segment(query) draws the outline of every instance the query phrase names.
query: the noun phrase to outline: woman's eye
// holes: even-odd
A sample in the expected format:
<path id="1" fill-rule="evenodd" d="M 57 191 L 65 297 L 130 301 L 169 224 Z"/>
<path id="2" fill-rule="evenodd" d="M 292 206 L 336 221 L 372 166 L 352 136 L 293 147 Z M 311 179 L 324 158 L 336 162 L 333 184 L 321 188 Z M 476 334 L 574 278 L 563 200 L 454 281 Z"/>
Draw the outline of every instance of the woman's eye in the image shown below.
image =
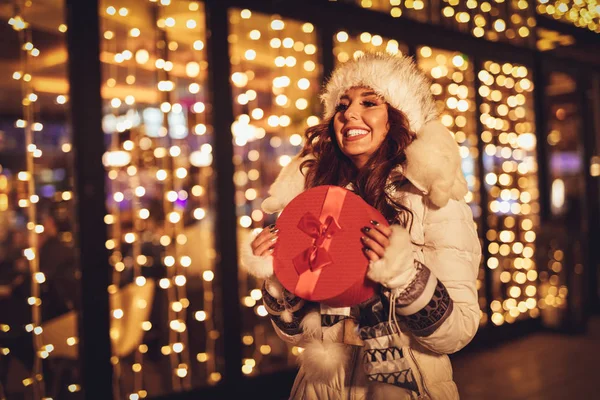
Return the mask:
<path id="1" fill-rule="evenodd" d="M 345 111 L 348 107 L 348 105 L 346 104 L 338 104 L 336 107 L 336 112 Z"/>
<path id="2" fill-rule="evenodd" d="M 369 101 L 363 101 L 363 105 L 366 107 L 373 107 L 377 105 L 375 102 Z"/>

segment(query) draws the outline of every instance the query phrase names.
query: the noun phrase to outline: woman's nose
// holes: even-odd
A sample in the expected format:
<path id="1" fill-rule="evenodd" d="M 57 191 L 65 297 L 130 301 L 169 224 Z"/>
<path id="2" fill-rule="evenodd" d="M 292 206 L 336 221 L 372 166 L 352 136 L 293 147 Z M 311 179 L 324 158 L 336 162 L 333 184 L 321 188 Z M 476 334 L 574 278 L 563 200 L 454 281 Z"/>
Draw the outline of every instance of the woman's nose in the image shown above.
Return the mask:
<path id="1" fill-rule="evenodd" d="M 358 119 L 359 113 L 358 115 L 358 111 L 355 107 L 349 106 L 346 110 L 344 114 L 345 118 L 348 120 L 354 119 Z"/>

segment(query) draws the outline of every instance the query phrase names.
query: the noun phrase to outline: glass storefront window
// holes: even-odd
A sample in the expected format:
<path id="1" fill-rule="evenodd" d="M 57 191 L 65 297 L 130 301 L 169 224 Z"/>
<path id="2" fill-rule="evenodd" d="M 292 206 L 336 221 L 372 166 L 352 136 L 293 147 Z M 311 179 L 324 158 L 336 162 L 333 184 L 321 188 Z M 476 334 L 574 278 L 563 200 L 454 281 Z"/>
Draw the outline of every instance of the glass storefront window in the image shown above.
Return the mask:
<path id="1" fill-rule="evenodd" d="M 111 297 L 111 337 L 113 346 L 114 384 L 115 398 L 155 396 L 220 382 L 223 361 L 218 344 L 220 333 L 219 299 L 213 287 L 215 258 L 214 241 L 215 198 L 212 144 L 211 106 L 208 102 L 205 17 L 203 2 L 140 2 L 131 0 L 110 1 L 100 3 L 103 118 L 106 148 L 104 162 L 106 169 L 108 247 L 113 278 L 108 290 Z"/>
<path id="2" fill-rule="evenodd" d="M 481 218 L 479 169 L 478 167 L 479 153 L 477 148 L 478 138 L 475 111 L 476 111 L 474 82 L 475 76 L 473 64 L 467 55 L 460 52 L 454 52 L 423 46 L 418 49 L 417 54 L 418 65 L 426 74 L 432 83 L 431 90 L 437 106 L 441 121 L 452 133 L 459 146 L 462 162 L 462 169 L 467 181 L 469 191 L 465 198 L 472 210 L 476 225 L 480 232 Z M 487 320 L 487 315 L 485 311 L 488 307 L 485 295 L 485 289 L 484 268 L 479 270 L 477 286 L 482 314 L 481 324 L 485 324 Z"/>
<path id="3" fill-rule="evenodd" d="M 483 160 L 485 179 L 484 185 L 488 195 L 488 230 L 484 233 L 489 240 L 487 266 L 492 275 L 492 297 L 490 305 L 492 312 L 492 323 L 496 325 L 513 322 L 520 319 L 538 316 L 537 289 L 538 273 L 534 257 L 536 250 L 536 232 L 539 225 L 539 194 L 537 178 L 538 170 L 532 94 L 533 88 L 530 71 L 526 66 L 490 61 L 484 61 L 483 68 L 478 71 L 479 93 L 482 99 L 480 116 L 483 127 L 480 137 L 484 144 Z"/>
<path id="4" fill-rule="evenodd" d="M 240 243 L 254 228 L 261 228 L 275 221 L 276 216 L 264 214 L 259 206 L 267 196 L 267 190 L 280 171 L 302 147 L 305 128 L 319 123 L 320 107 L 318 99 L 321 77 L 315 29 L 312 24 L 246 10 L 232 9 L 229 14 L 230 30 L 229 34 L 234 110 L 235 121 L 232 126 L 235 171 L 234 180 L 236 190 L 235 199 L 238 221 L 238 239 Z M 242 371 L 245 375 L 274 371 L 283 366 L 293 366 L 298 348 L 290 348 L 276 335 L 262 303 L 260 290 L 262 283 L 240 270 L 240 297 L 243 319 L 242 323 L 243 360 Z"/>
<path id="5" fill-rule="evenodd" d="M 571 321 L 581 320 L 583 311 L 583 290 L 582 274 L 585 261 L 582 232 L 587 232 L 585 211 L 582 205 L 586 196 L 585 183 L 585 166 L 580 134 L 581 124 L 581 113 L 576 81 L 570 74 L 554 71 L 548 74 L 544 97 L 546 114 L 549 118 L 547 122 L 546 143 L 541 143 L 547 150 L 550 204 L 550 219 L 548 231 L 543 233 L 545 250 L 541 255 L 539 296 L 543 320 L 546 325 L 556 327 L 565 322 L 567 312 Z M 568 311 L 569 301 L 578 305 L 571 304 Z"/>

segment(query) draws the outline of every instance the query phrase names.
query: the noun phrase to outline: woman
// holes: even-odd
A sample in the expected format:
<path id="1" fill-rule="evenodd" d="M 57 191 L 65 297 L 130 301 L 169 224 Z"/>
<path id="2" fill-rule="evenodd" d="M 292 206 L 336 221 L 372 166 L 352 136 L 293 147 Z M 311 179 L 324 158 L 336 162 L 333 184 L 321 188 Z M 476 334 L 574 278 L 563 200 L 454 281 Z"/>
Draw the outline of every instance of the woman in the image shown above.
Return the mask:
<path id="1" fill-rule="evenodd" d="M 300 358 L 301 366 L 291 394 L 293 399 L 410 399 L 415 398 L 458 399 L 458 391 L 454 383 L 448 354 L 458 351 L 471 341 L 477 330 L 480 318 L 476 286 L 476 280 L 481 254 L 471 211 L 463 199 L 468 190 L 460 166 L 458 147 L 448 130 L 438 122 L 428 82 L 410 59 L 377 54 L 368 54 L 335 69 L 322 97 L 325 107 L 324 123 L 307 129 L 305 146 L 300 155 L 282 170 L 263 204 L 265 212 L 276 213 L 304 189 L 326 184 L 348 187 L 381 212 L 391 225 L 387 228 L 375 221 L 363 229 L 364 252 L 369 261 L 368 277 L 382 286 L 379 295 L 355 307 L 337 308 L 306 302 L 285 290 L 273 275 L 272 254 L 278 231 L 272 227 L 263 230 L 242 248 L 242 263 L 255 277 L 266 278 L 263 290 L 264 301 L 278 335 L 284 340 L 305 349 Z"/>

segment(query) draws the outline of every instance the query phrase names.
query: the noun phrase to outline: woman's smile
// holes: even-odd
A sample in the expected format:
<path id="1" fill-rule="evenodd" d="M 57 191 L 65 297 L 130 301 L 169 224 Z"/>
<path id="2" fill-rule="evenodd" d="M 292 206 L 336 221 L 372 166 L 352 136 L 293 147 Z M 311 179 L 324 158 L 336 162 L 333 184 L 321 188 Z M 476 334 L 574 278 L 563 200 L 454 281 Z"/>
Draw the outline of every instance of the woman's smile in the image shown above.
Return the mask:
<path id="1" fill-rule="evenodd" d="M 356 128 L 349 127 L 351 128 L 346 128 L 343 130 L 344 134 L 344 140 L 350 142 L 359 140 L 364 138 L 368 136 L 370 132 L 370 131 L 366 129 Z"/>

